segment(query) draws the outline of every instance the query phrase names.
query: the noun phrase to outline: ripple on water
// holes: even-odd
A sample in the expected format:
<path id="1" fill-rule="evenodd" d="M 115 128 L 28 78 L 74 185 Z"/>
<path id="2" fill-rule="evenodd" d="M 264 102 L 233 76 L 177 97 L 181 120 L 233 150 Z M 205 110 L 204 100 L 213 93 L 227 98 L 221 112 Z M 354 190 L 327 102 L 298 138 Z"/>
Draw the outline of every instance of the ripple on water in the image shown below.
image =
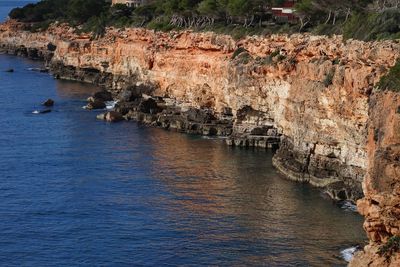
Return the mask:
<path id="1" fill-rule="evenodd" d="M 10 66 L 16 69 L 15 74 L 0 76 L 1 106 L 8 113 L 0 117 L 0 234 L 0 261 L 7 266 L 29 265 L 33 266 L 118 265 L 207 265 L 330 266 L 346 265 L 338 248 L 363 242 L 362 217 L 352 212 L 346 212 L 329 200 L 321 198 L 318 189 L 284 180 L 274 169 L 271 162 L 272 154 L 261 150 L 234 149 L 224 146 L 222 140 L 196 137 L 143 127 L 135 123 L 104 124 L 95 120 L 96 113 L 81 109 L 82 101 L 99 88 L 88 85 L 54 80 L 51 76 L 37 72 L 21 71 L 30 68 L 41 68 L 40 64 L 0 54 L 0 69 Z M 38 105 L 48 98 L 55 99 L 54 111 L 42 117 L 31 115 L 26 111 L 39 110 Z"/>

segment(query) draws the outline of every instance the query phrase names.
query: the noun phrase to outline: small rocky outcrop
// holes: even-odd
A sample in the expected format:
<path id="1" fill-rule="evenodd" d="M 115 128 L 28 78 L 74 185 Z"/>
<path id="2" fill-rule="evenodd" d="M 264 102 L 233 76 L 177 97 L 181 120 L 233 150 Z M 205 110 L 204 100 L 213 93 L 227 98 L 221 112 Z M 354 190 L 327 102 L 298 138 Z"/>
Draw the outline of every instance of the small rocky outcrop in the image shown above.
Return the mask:
<path id="1" fill-rule="evenodd" d="M 12 73 L 14 72 L 14 69 L 12 68 L 8 68 L 10 69 L 6 69 L 5 72 Z"/>
<path id="2" fill-rule="evenodd" d="M 54 106 L 55 103 L 54 100 L 50 99 L 47 99 L 46 101 L 42 103 L 43 106 L 50 107 Z"/>

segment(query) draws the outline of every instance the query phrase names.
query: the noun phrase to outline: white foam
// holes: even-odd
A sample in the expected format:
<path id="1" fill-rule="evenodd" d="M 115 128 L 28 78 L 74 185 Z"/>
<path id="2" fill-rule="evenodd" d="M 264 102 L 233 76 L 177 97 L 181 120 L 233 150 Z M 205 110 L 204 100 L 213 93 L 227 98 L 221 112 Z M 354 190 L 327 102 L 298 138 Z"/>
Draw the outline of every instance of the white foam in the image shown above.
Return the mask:
<path id="1" fill-rule="evenodd" d="M 40 111 L 36 110 L 31 113 L 33 114 L 40 114 Z"/>
<path id="2" fill-rule="evenodd" d="M 347 211 L 357 212 L 357 206 L 351 202 L 349 201 L 344 201 L 341 207 L 343 209 Z"/>
<path id="3" fill-rule="evenodd" d="M 106 104 L 106 108 L 107 110 L 111 110 L 115 108 L 115 105 L 119 102 L 117 101 L 106 101 L 105 104 Z"/>
<path id="4" fill-rule="evenodd" d="M 340 253 L 342 257 L 346 262 L 350 262 L 354 256 L 354 255 L 358 250 L 359 249 L 358 246 L 354 246 L 356 247 L 352 247 L 342 250 Z"/>

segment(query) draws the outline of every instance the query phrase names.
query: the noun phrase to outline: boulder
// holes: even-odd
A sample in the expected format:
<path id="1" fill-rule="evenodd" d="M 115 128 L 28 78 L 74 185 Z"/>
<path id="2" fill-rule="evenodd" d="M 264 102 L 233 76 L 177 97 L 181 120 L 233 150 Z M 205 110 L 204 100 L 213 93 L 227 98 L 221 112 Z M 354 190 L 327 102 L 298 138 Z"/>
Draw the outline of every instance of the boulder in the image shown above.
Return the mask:
<path id="1" fill-rule="evenodd" d="M 106 108 L 106 104 L 102 101 L 95 99 L 95 100 L 88 103 L 86 107 L 87 109 L 91 110 L 98 109 L 102 109 Z"/>
<path id="2" fill-rule="evenodd" d="M 96 116 L 96 118 L 100 120 L 104 120 L 108 122 L 119 122 L 124 120 L 123 116 L 119 112 L 113 111 L 108 111 L 110 112 L 103 113 Z"/>
<path id="3" fill-rule="evenodd" d="M 104 117 L 107 122 L 119 122 L 124 120 L 123 116 L 118 112 L 114 111 L 109 111 L 111 112 L 107 112 Z"/>
<path id="4" fill-rule="evenodd" d="M 97 100 L 104 102 L 107 101 L 112 101 L 113 99 L 113 98 L 111 93 L 107 91 L 99 91 L 101 92 L 96 92 L 93 96 L 94 99 Z"/>
<path id="5" fill-rule="evenodd" d="M 95 117 L 99 120 L 105 120 L 105 117 L 106 113 L 102 113 L 98 115 Z"/>
<path id="6" fill-rule="evenodd" d="M 50 107 L 54 106 L 54 102 L 55 104 L 54 100 L 50 99 L 47 99 L 46 101 L 42 103 L 43 106 Z"/>

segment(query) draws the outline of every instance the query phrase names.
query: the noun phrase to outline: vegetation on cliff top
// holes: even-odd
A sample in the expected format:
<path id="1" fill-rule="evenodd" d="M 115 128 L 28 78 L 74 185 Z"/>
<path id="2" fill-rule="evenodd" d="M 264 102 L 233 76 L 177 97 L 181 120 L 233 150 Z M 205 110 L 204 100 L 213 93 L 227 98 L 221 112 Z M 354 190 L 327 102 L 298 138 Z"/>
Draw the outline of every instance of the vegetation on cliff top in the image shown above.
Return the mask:
<path id="1" fill-rule="evenodd" d="M 9 14 L 11 18 L 31 23 L 32 30 L 45 29 L 50 22 L 59 21 L 67 22 L 80 28 L 85 31 L 92 31 L 97 35 L 102 33 L 107 26 L 123 27 L 136 26 L 164 30 L 189 28 L 197 30 L 212 30 L 219 33 L 227 33 L 239 38 L 245 35 L 254 34 L 265 34 L 279 32 L 285 32 L 289 33 L 306 31 L 318 34 L 342 34 L 347 38 L 353 38 L 365 40 L 400 38 L 400 0 L 327 0 L 323 1 L 313 0 L 302 0 L 296 1 L 296 18 L 288 21 L 282 20 L 271 11 L 271 7 L 281 6 L 290 1 L 280 0 L 148 0 L 146 4 L 137 8 L 131 8 L 124 5 L 111 6 L 110 1 L 100 0 L 43 0 L 35 4 L 29 4 L 22 8 L 13 9 Z"/>
<path id="2" fill-rule="evenodd" d="M 400 92 L 400 58 L 396 63 L 385 76 L 382 77 L 378 83 L 379 89 L 384 90 L 388 90 Z"/>

